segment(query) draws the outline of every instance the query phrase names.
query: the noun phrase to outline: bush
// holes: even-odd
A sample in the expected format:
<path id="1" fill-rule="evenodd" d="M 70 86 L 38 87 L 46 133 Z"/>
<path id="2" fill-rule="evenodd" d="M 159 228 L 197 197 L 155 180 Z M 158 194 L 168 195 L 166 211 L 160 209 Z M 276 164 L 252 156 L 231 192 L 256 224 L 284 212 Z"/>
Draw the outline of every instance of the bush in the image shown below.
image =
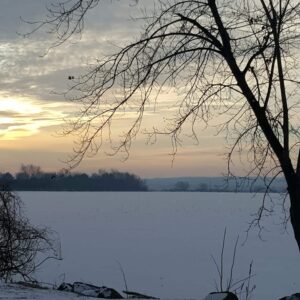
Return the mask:
<path id="1" fill-rule="evenodd" d="M 0 277 L 7 282 L 12 280 L 14 276 L 20 276 L 25 280 L 32 280 L 31 276 L 38 266 L 48 259 L 51 258 L 57 258 L 53 244 L 50 238 L 50 231 L 45 228 L 37 228 L 31 225 L 28 219 L 22 214 L 22 201 L 18 196 L 5 188 L 1 188 L 0 191 Z M 39 263 L 36 260 L 37 254 L 40 254 L 41 252 L 44 256 L 43 260 Z"/>

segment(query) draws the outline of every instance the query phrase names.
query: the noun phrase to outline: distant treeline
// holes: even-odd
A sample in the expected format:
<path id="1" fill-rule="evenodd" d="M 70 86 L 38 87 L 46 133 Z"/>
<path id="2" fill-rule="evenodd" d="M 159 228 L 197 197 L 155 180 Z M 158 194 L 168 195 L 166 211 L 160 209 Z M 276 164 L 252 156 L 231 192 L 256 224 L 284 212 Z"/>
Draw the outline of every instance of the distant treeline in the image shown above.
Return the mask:
<path id="1" fill-rule="evenodd" d="M 234 177 L 230 178 L 220 177 L 180 177 L 174 178 L 158 178 L 146 179 L 146 183 L 150 191 L 191 192 L 230 192 L 263 193 L 267 192 L 274 193 L 285 193 L 287 188 L 285 179 L 281 177 L 274 179 L 270 177 Z"/>
<path id="2" fill-rule="evenodd" d="M 40 167 L 32 165 L 22 165 L 20 171 L 14 175 L 7 173 L 0 173 L 0 184 L 7 186 L 12 190 L 17 191 L 146 191 L 147 187 L 144 181 L 139 177 L 133 174 L 116 171 L 105 171 L 101 170 L 97 173 L 89 175 L 84 173 L 74 173 L 62 171 L 60 172 L 43 172 Z"/>

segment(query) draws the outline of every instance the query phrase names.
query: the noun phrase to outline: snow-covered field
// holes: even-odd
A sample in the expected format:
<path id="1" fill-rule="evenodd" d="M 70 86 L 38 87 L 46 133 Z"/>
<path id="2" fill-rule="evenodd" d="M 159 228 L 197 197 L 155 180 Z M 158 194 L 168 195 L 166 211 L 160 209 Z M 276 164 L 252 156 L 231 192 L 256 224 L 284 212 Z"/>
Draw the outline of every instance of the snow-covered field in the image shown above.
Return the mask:
<path id="1" fill-rule="evenodd" d="M 258 238 L 257 231 L 251 231 L 245 244 L 241 245 L 245 239 L 248 222 L 252 220 L 251 213 L 256 212 L 261 200 L 262 195 L 223 193 L 154 193 L 148 192 L 124 193 L 19 192 L 26 207 L 26 213 L 33 224 L 51 227 L 60 235 L 63 261 L 48 261 L 35 276 L 41 281 L 53 283 L 80 281 L 112 287 L 120 291 L 124 289 L 122 274 L 119 267 L 119 262 L 125 271 L 128 289 L 163 298 L 193 298 L 202 299 L 210 292 L 215 291 L 214 280 L 218 280 L 217 272 L 210 255 L 219 259 L 224 228 L 228 228 L 225 252 L 225 266 L 229 272 L 235 238 L 239 235 L 240 240 L 234 274 L 235 280 L 247 276 L 249 264 L 253 259 L 255 276 L 252 281 L 256 286 L 253 299 L 273 300 L 300 291 L 300 258 L 290 228 L 285 233 L 281 220 L 278 216 L 281 208 L 277 207 L 277 218 L 269 218 L 264 223 L 266 229 L 263 233 L 262 240 Z M 275 203 L 279 196 L 274 194 Z"/>

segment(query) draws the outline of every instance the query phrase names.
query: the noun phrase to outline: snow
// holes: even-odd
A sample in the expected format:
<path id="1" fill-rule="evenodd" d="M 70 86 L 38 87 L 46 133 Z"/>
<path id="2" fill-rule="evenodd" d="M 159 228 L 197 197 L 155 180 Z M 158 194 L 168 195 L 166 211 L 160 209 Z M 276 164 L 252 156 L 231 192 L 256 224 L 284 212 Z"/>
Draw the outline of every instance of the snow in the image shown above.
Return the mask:
<path id="1" fill-rule="evenodd" d="M 36 300 L 36 299 L 43 300 L 78 300 L 78 295 L 73 293 L 57 291 L 53 290 L 39 289 L 21 286 L 16 284 L 6 284 L 0 283 L 0 299 L 13 300 L 17 299 Z M 80 296 L 80 300 L 89 300 L 94 299 L 89 297 Z"/>
<path id="2" fill-rule="evenodd" d="M 43 300 L 71 300 L 78 299 L 79 295 L 75 293 L 59 291 L 51 289 L 41 289 L 28 287 L 17 284 L 8 284 L 0 283 L 0 299 L 14 300 L 19 299 L 30 300 L 34 300 L 38 299 Z M 202 300 L 223 300 L 227 297 L 227 293 L 219 293 L 217 294 L 210 294 Z M 80 297 L 81 300 L 89 300 L 94 299 L 92 297 L 96 297 L 94 290 L 90 290 L 90 294 L 88 291 L 83 291 L 87 294 L 84 296 L 81 292 Z"/>
<path id="3" fill-rule="evenodd" d="M 89 300 L 94 299 L 90 297 L 98 298 L 99 290 L 103 292 L 107 297 L 111 297 L 111 293 L 103 288 L 98 289 L 98 294 L 96 291 L 91 285 L 91 290 L 87 290 L 82 286 L 80 290 L 80 285 L 78 282 L 75 292 L 69 292 L 59 291 L 50 288 L 46 289 L 42 288 L 35 288 L 23 285 L 24 284 L 6 284 L 0 281 L 0 299 L 14 300 L 19 299 L 36 300 L 34 299 L 49 300 L 71 300 L 80 298 L 82 300 Z"/>
<path id="4" fill-rule="evenodd" d="M 120 264 L 124 270 L 129 290 L 167 299 L 202 299 L 211 292 L 216 291 L 214 280 L 218 281 L 218 275 L 210 255 L 213 255 L 219 261 L 223 233 L 226 225 L 227 237 L 225 252 L 225 277 L 229 273 L 235 239 L 240 236 L 234 275 L 234 280 L 238 280 L 247 276 L 250 262 L 254 260 L 253 273 L 257 275 L 251 280 L 256 286 L 252 299 L 273 300 L 299 292 L 300 280 L 299 274 L 300 266 L 299 254 L 290 227 L 284 230 L 280 213 L 281 207 L 275 207 L 277 218 L 267 218 L 262 225 L 266 228 L 262 236 L 263 240 L 259 238 L 257 230 L 251 230 L 244 246 L 248 224 L 253 218 L 252 214 L 257 211 L 262 195 L 223 193 L 185 193 L 149 192 L 107 193 L 92 192 L 88 193 L 62 192 L 21 192 L 20 195 L 26 206 L 26 212 L 33 224 L 51 227 L 60 236 L 63 261 L 48 261 L 35 275 L 41 281 L 58 285 L 63 281 L 69 282 L 80 281 L 101 286 L 113 287 L 120 292 L 125 289 Z M 274 194 L 275 203 L 279 196 Z"/>

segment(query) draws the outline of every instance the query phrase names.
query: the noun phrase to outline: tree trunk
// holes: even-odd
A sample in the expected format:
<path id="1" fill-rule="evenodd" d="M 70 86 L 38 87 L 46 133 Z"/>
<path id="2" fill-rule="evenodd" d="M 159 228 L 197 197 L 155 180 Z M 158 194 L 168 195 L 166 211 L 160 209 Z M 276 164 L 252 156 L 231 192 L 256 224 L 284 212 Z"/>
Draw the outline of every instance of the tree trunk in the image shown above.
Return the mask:
<path id="1" fill-rule="evenodd" d="M 289 189 L 290 202 L 291 206 L 290 207 L 290 218 L 292 226 L 294 232 L 294 236 L 298 246 L 300 252 L 300 182 L 299 178 L 295 177 L 297 178 L 292 185 L 293 186 L 289 186 L 288 191 Z"/>
<path id="2" fill-rule="evenodd" d="M 292 204 L 292 198 L 291 200 L 291 209 L 290 207 L 291 222 L 294 232 L 295 239 L 297 243 L 300 252 L 300 217 L 299 219 L 300 213 L 300 206 L 298 205 Z M 294 197 L 293 196 L 292 197 L 290 193 L 290 198 Z M 297 199 L 300 200 L 300 197 Z M 296 200 L 295 198 L 294 200 Z"/>

